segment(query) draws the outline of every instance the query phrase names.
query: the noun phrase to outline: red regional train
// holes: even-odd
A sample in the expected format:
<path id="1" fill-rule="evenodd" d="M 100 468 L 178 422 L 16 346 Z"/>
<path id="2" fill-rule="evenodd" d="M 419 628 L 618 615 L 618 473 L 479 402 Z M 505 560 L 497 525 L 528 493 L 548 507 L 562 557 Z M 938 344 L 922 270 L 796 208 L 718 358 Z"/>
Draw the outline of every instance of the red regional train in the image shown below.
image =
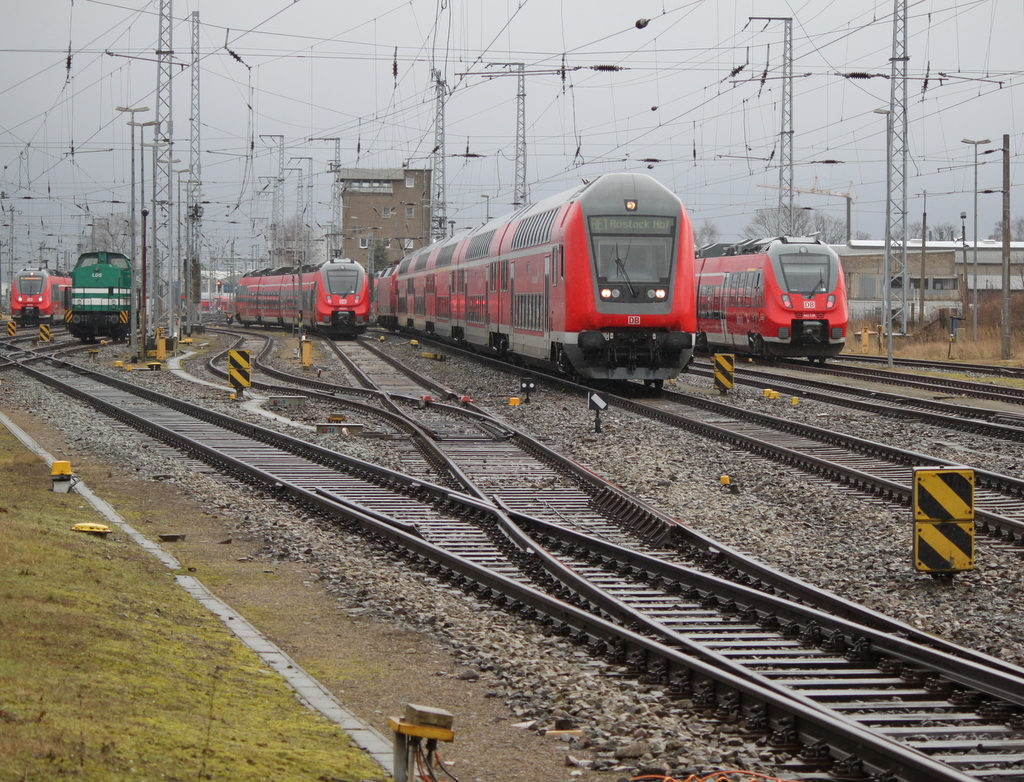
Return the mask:
<path id="1" fill-rule="evenodd" d="M 11 315 L 16 324 L 62 323 L 64 315 L 64 292 L 71 287 L 71 281 L 65 272 L 53 271 L 45 269 L 21 270 L 14 275 L 11 288 L 10 307 Z"/>
<path id="2" fill-rule="evenodd" d="M 804 357 L 821 363 L 841 352 L 844 346 L 848 322 L 848 309 L 844 275 L 838 255 L 824 243 L 814 238 L 779 237 L 752 241 L 722 249 L 720 245 L 700 252 L 696 261 L 698 322 L 697 349 L 701 351 L 733 352 L 766 358 Z M 716 257 L 702 257 L 709 251 L 715 251 Z"/>
<path id="3" fill-rule="evenodd" d="M 636 379 L 658 388 L 689 365 L 696 326 L 693 235 L 688 215 L 678 197 L 646 174 L 607 174 L 576 188 L 492 221 L 476 229 L 420 249 L 381 274 L 374 283 L 378 325 L 433 336 L 519 363 L 539 366 L 590 379 Z"/>
<path id="4" fill-rule="evenodd" d="M 365 331 L 370 321 L 370 292 L 368 276 L 362 266 L 352 260 L 338 258 L 317 266 L 289 267 L 256 271 L 246 274 L 237 281 L 234 293 L 234 316 L 240 324 L 247 326 L 258 325 L 281 327 L 300 321 L 305 327 L 329 337 L 355 336 Z"/>

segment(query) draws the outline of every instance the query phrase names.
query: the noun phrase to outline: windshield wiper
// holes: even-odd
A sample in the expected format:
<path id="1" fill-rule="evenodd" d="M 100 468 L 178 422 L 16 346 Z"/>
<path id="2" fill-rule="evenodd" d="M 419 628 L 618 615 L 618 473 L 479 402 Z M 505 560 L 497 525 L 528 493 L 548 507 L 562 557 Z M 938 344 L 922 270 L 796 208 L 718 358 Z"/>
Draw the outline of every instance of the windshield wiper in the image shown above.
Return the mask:
<path id="1" fill-rule="evenodd" d="M 614 261 L 626 283 L 630 293 L 631 297 L 635 298 L 637 294 L 633 287 L 624 263 L 619 256 L 618 249 L 618 245 L 616 242 L 615 249 L 615 256 Z M 628 256 L 628 247 L 627 249 L 627 258 Z"/>

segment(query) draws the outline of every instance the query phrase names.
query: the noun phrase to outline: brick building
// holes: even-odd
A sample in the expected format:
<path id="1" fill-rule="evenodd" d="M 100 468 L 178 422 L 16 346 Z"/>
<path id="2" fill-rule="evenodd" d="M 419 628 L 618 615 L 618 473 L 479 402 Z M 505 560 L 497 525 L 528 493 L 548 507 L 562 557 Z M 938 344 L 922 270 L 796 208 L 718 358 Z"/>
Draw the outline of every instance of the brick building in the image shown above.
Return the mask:
<path id="1" fill-rule="evenodd" d="M 353 259 L 369 269 L 374 246 L 378 241 L 383 243 L 388 264 L 396 262 L 408 253 L 429 243 L 431 223 L 431 171 L 427 169 L 375 169 L 343 168 L 337 172 L 342 184 L 342 251 L 344 256 Z"/>

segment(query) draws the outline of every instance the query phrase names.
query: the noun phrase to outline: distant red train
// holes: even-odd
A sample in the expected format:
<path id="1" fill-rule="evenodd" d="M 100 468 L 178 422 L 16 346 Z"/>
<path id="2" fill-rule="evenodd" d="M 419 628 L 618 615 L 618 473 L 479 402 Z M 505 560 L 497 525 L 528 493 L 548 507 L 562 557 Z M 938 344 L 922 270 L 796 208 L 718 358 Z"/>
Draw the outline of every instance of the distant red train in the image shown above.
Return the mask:
<path id="1" fill-rule="evenodd" d="M 703 250 L 696 259 L 698 325 L 697 350 L 731 352 L 767 358 L 802 357 L 822 363 L 841 352 L 844 346 L 848 322 L 848 306 L 844 275 L 838 255 L 822 241 L 810 238 L 780 237 L 749 242 L 725 248 L 716 247 L 715 257 L 703 257 Z"/>
<path id="2" fill-rule="evenodd" d="M 365 331 L 370 321 L 370 291 L 368 277 L 362 266 L 350 259 L 335 259 L 317 266 L 260 270 L 246 274 L 237 281 L 234 293 L 234 318 L 244 326 L 259 325 L 281 327 L 301 321 L 303 326 L 326 336 L 354 336 Z"/>
<path id="3" fill-rule="evenodd" d="M 64 315 L 64 292 L 71 287 L 71 278 L 66 273 L 45 269 L 21 270 L 14 275 L 11 291 L 10 304 L 11 316 L 15 323 L 28 325 L 62 323 Z"/>
<path id="4" fill-rule="evenodd" d="M 507 359 L 593 379 L 636 379 L 657 387 L 683 370 L 690 361 L 696 327 L 693 236 L 688 214 L 677 196 L 646 174 L 607 174 L 576 188 L 490 222 L 474 230 L 418 250 L 379 275 L 375 283 L 376 320 L 380 325 L 441 338 Z"/>

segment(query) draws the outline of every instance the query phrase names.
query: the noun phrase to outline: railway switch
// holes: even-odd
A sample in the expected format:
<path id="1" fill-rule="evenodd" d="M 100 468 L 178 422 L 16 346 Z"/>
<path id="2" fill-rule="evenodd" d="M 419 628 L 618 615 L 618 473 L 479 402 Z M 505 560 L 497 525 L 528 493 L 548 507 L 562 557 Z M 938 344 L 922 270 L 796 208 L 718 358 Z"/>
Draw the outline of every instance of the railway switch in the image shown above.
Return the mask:
<path id="1" fill-rule="evenodd" d="M 430 768 L 433 764 L 433 758 L 438 741 L 454 742 L 453 715 L 441 709 L 406 703 L 404 718 L 388 717 L 388 724 L 394 733 L 393 764 L 394 768 L 393 775 L 394 782 L 414 782 L 417 778 L 417 766 Z M 423 745 L 423 739 L 426 739 L 426 754 Z"/>

